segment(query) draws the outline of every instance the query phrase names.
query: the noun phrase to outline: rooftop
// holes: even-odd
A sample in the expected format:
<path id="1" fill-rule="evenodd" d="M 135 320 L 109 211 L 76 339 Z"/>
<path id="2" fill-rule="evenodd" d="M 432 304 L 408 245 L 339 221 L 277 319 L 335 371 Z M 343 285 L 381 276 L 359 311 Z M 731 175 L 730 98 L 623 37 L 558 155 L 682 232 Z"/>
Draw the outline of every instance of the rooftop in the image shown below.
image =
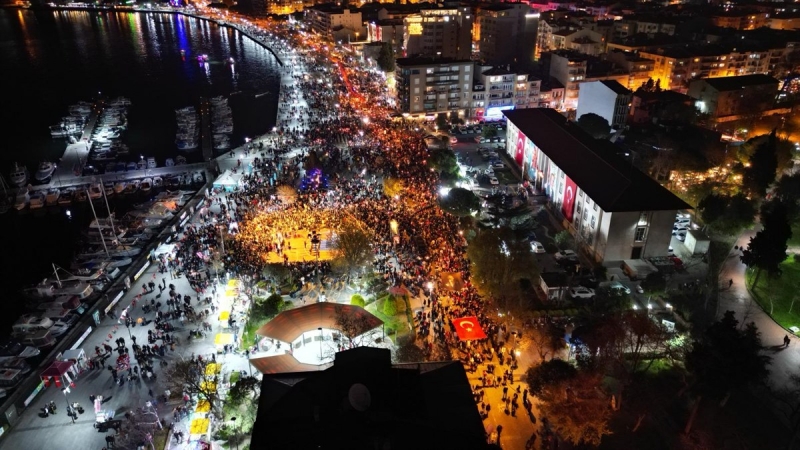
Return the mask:
<path id="1" fill-rule="evenodd" d="M 627 95 L 631 93 L 631 91 L 625 87 L 615 80 L 600 80 L 599 82 L 601 83 L 611 90 L 617 94 L 622 95 Z"/>
<path id="2" fill-rule="evenodd" d="M 337 353 L 333 366 L 324 371 L 263 375 L 258 413 L 252 437 L 251 448 L 297 449 L 452 448 L 487 449 L 484 427 L 473 399 L 470 384 L 463 366 L 457 361 L 399 364 L 392 364 L 390 350 L 362 347 Z"/>
<path id="3" fill-rule="evenodd" d="M 555 110 L 547 108 L 534 108 L 507 111 L 503 111 L 504 115 L 563 171 L 593 200 L 606 212 L 613 212 L 691 209 L 691 207 L 658 183 L 626 161 L 616 156 L 616 149 L 613 144 L 607 141 L 594 139 L 575 124 L 570 122 Z"/>
<path id="4" fill-rule="evenodd" d="M 363 333 L 378 327 L 383 323 L 380 319 L 358 306 L 325 302 L 320 302 L 287 310 L 280 313 L 256 331 L 256 335 L 272 338 L 284 342 L 290 343 L 305 332 L 314 331 L 320 328 L 337 329 L 336 320 L 337 314 L 345 314 L 349 316 L 356 316 L 361 319 L 358 324 Z"/>
<path id="5" fill-rule="evenodd" d="M 726 77 L 708 78 L 702 80 L 719 92 L 736 91 L 748 86 L 755 86 L 771 84 L 778 85 L 779 81 L 776 79 L 767 75 L 759 74 L 752 74 L 754 75 L 749 75 Z"/>
<path id="6" fill-rule="evenodd" d="M 426 66 L 448 64 L 472 63 L 472 61 L 449 58 L 430 56 L 416 56 L 418 57 L 400 58 L 396 59 L 396 65 L 400 67 Z"/>

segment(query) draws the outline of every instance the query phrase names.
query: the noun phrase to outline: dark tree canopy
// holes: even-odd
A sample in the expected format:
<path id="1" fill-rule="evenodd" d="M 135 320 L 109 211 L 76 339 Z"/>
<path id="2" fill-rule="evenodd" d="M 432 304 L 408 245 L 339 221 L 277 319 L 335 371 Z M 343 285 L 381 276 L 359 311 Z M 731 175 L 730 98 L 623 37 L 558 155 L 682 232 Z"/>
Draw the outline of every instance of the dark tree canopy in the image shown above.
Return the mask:
<path id="1" fill-rule="evenodd" d="M 736 234 L 744 228 L 752 225 L 756 212 L 756 204 L 755 200 L 748 199 L 745 195 L 741 194 L 730 196 L 723 194 L 712 193 L 701 200 L 698 205 L 703 222 L 716 231 L 728 234 Z"/>
<path id="2" fill-rule="evenodd" d="M 526 372 L 525 379 L 529 387 L 529 391 L 535 395 L 541 395 L 547 390 L 563 382 L 574 379 L 578 373 L 577 369 L 571 364 L 560 359 L 555 358 L 548 361 L 543 362 L 537 366 L 530 367 Z"/>
<path id="3" fill-rule="evenodd" d="M 429 156 L 427 161 L 428 167 L 440 172 L 442 174 L 443 178 L 454 179 L 459 176 L 459 171 L 455 154 L 452 150 L 444 148 L 432 149 L 429 152 Z"/>
<path id="4" fill-rule="evenodd" d="M 743 328 L 739 327 L 733 311 L 727 311 L 721 319 L 710 326 L 700 338 L 694 342 L 686 358 L 687 367 L 692 373 L 696 380 L 695 386 L 699 394 L 720 399 L 731 391 L 765 380 L 769 372 L 768 367 L 772 358 L 761 354 L 762 347 L 760 333 L 754 323 L 749 323 Z"/>
<path id="5" fill-rule="evenodd" d="M 787 243 L 792 234 L 786 207 L 781 201 L 777 200 L 764 204 L 761 214 L 763 229 L 750 239 L 747 249 L 743 250 L 741 261 L 746 265 L 757 270 L 753 285 L 757 284 L 762 270 L 766 270 L 769 275 L 778 276 L 781 272 L 780 264 L 787 259 Z"/>
<path id="6" fill-rule="evenodd" d="M 394 72 L 395 68 L 395 61 L 394 52 L 391 43 L 384 42 L 381 47 L 377 60 L 378 65 L 382 71 L 387 73 Z"/>
<path id="7" fill-rule="evenodd" d="M 777 138 L 774 130 L 765 141 L 757 146 L 749 160 L 750 166 L 745 169 L 743 183 L 746 189 L 753 195 L 763 199 L 768 187 L 775 181 L 778 166 L 777 153 Z"/>
<path id="8" fill-rule="evenodd" d="M 578 118 L 577 122 L 578 126 L 595 138 L 598 139 L 605 139 L 609 137 L 611 129 L 609 122 L 605 118 L 593 113 L 587 113 Z"/>
<path id="9" fill-rule="evenodd" d="M 440 196 L 439 201 L 441 208 L 455 216 L 462 217 L 470 216 L 474 212 L 480 211 L 480 199 L 474 193 L 467 189 L 461 188 L 452 188 L 446 195 Z"/>

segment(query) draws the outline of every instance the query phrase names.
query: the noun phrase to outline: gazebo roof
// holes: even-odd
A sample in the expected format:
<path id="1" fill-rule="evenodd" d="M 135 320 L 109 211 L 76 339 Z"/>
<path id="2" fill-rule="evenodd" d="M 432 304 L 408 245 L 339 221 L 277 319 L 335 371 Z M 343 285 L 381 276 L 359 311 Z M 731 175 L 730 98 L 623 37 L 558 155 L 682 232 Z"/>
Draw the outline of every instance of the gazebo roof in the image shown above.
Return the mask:
<path id="1" fill-rule="evenodd" d="M 283 354 L 281 355 L 276 355 L 250 359 L 250 363 L 262 374 L 271 374 L 301 372 L 306 372 L 323 370 L 331 366 L 332 362 L 320 365 L 314 365 L 299 362 L 292 354 Z"/>
<path id="2" fill-rule="evenodd" d="M 54 361 L 49 367 L 42 372 L 40 376 L 45 377 L 55 377 L 60 376 L 67 372 L 71 368 L 74 363 L 71 361 Z"/>
<path id="3" fill-rule="evenodd" d="M 336 312 L 339 308 L 342 314 L 362 318 L 358 323 L 362 328 L 358 334 L 362 334 L 379 326 L 383 323 L 380 319 L 359 306 L 324 302 L 320 302 L 281 312 L 277 316 L 257 330 L 256 335 L 272 338 L 284 342 L 290 343 L 304 332 L 315 331 L 319 328 L 336 329 Z"/>

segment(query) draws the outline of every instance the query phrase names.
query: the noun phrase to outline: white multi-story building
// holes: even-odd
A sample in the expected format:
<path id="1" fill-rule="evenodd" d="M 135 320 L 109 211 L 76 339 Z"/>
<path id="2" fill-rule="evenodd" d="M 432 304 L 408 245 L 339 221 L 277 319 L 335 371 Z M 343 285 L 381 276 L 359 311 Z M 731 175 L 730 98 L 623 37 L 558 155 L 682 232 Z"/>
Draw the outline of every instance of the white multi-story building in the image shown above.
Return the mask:
<path id="1" fill-rule="evenodd" d="M 585 114 L 592 113 L 596 114 L 606 119 L 612 128 L 617 129 L 623 126 L 626 122 L 630 107 L 632 92 L 623 86 L 619 82 L 612 80 L 602 80 L 598 81 L 586 82 L 579 85 L 579 94 L 577 106 L 576 117 L 578 119 Z"/>
<path id="2" fill-rule="evenodd" d="M 499 67 L 476 66 L 476 76 L 472 91 L 472 99 L 470 117 L 477 119 L 490 120 L 498 120 L 503 118 L 502 111 L 513 109 L 521 109 L 540 106 L 539 95 L 542 81 L 525 73 L 519 73 Z"/>
<path id="3" fill-rule="evenodd" d="M 594 139 L 555 110 L 547 108 L 533 108 L 503 112 L 507 119 L 506 151 L 521 169 L 524 178 L 546 194 L 553 206 L 553 211 L 576 238 L 582 248 L 604 265 L 614 265 L 625 259 L 637 259 L 668 255 L 676 212 L 691 207 L 652 179 L 615 154 L 612 143 Z"/>
<path id="4" fill-rule="evenodd" d="M 473 80 L 473 63 L 468 60 L 458 60 L 446 58 L 428 57 L 396 59 L 396 80 L 397 104 L 400 111 L 418 117 L 440 113 L 448 113 L 465 118 L 471 105 L 471 91 Z"/>

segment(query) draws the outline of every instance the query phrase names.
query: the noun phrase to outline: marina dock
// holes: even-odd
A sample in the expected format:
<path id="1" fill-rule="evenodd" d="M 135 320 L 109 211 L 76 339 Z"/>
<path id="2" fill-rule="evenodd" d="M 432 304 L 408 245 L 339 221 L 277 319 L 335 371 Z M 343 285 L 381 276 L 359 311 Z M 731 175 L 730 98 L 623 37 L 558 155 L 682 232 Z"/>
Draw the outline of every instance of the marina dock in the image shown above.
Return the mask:
<path id="1" fill-rule="evenodd" d="M 213 140 L 211 118 L 211 108 L 209 100 L 206 98 L 201 97 L 200 102 L 201 139 L 202 152 L 204 161 L 210 161 L 213 157 Z"/>

